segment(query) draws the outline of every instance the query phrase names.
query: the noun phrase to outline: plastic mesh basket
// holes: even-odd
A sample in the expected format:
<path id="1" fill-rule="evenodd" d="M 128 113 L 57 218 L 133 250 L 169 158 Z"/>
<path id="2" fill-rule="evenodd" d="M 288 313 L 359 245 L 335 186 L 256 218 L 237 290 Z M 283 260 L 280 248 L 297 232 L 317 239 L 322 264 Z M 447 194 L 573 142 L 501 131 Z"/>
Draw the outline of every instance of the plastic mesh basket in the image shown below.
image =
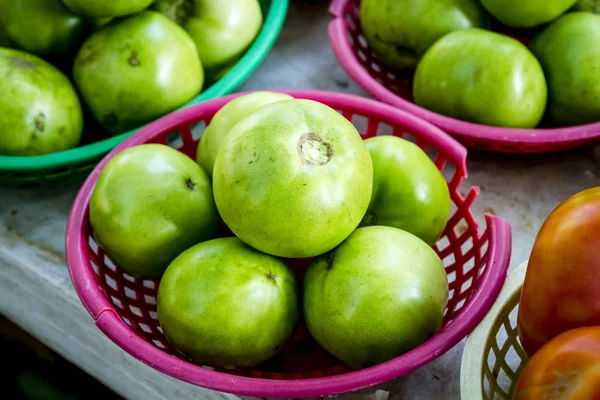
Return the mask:
<path id="1" fill-rule="evenodd" d="M 428 110 L 414 104 L 412 96 L 412 78 L 401 76 L 380 62 L 369 47 L 362 33 L 359 17 L 360 0 L 333 0 L 329 11 L 334 18 L 329 27 L 330 42 L 334 52 L 341 65 L 354 81 L 375 98 L 409 112 L 430 122 L 451 134 L 467 146 L 483 150 L 508 153 L 537 153 L 552 152 L 576 147 L 600 140 L 600 122 L 580 126 L 544 129 L 514 129 L 494 127 L 467 122 L 448 117 Z M 518 32 L 508 31 L 502 27 L 505 33 L 515 36 L 520 40 L 527 40 L 518 36 Z"/>
<path id="2" fill-rule="evenodd" d="M 464 350 L 461 371 L 461 399 L 466 400 L 511 400 L 519 377 L 528 359 L 520 343 L 517 331 L 517 319 L 519 299 L 525 275 L 527 264 L 526 263 L 511 272 L 498 298 L 488 314 L 468 338 Z"/>
<path id="3" fill-rule="evenodd" d="M 433 126 L 411 115 L 381 103 L 355 96 L 317 91 L 287 91 L 291 96 L 319 101 L 339 111 L 358 128 L 364 139 L 379 134 L 392 134 L 412 140 L 427 152 L 447 178 L 453 204 L 453 211 L 444 234 L 434 248 L 443 260 L 449 278 L 450 296 L 442 329 L 438 334 L 420 346 L 390 361 L 361 370 L 352 370 L 332 358 L 313 341 L 305 326 L 301 324 L 290 343 L 270 361 L 255 368 L 224 369 L 213 366 L 196 366 L 177 356 L 164 337 L 157 320 L 156 303 L 157 280 L 142 280 L 133 278 L 114 265 L 94 241 L 89 223 L 89 199 L 102 168 L 111 157 L 129 147 L 145 143 L 167 144 L 194 158 L 200 133 L 215 113 L 234 96 L 212 100 L 177 112 L 151 124 L 113 150 L 92 172 L 82 187 L 74 203 L 68 223 L 66 242 L 67 262 L 76 291 L 101 330 L 118 345 L 138 359 L 165 373 L 187 382 L 220 391 L 263 397 L 303 397 L 328 395 L 355 390 L 387 381 L 412 371 L 440 356 L 464 338 L 484 316 L 499 292 L 505 278 L 510 256 L 511 236 L 509 224 L 500 217 L 486 216 L 486 229 L 480 230 L 471 209 L 479 190 L 475 187 L 463 192 L 461 184 L 466 175 L 466 150 L 449 136 Z M 309 260 L 296 260 L 289 260 L 300 281 Z"/>
<path id="4" fill-rule="evenodd" d="M 64 151 L 46 155 L 24 157 L 0 156 L 0 187 L 19 188 L 31 188 L 50 187 L 67 184 L 73 182 L 81 182 L 107 153 L 128 137 L 140 129 L 134 130 L 103 140 Z M 236 65 L 222 78 L 181 108 L 231 93 L 244 82 L 261 63 L 270 50 L 278 36 L 286 17 L 288 8 L 288 0 L 259 0 L 263 11 L 264 19 L 264 24 L 258 36 L 252 45 Z"/>

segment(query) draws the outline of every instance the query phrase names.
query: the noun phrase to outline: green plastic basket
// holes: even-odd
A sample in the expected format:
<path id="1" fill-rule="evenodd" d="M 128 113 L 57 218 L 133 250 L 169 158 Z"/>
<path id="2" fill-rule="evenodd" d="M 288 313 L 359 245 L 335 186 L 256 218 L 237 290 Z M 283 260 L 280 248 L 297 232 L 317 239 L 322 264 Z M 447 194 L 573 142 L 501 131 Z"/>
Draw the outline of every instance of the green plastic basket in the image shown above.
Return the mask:
<path id="1" fill-rule="evenodd" d="M 25 157 L 0 156 L 0 187 L 9 188 L 44 188 L 57 186 L 69 183 L 82 181 L 102 158 L 107 153 L 128 137 L 138 131 L 141 127 L 131 131 L 96 142 L 53 154 Z M 259 0 L 265 17 L 263 26 L 258 36 L 252 45 L 241 59 L 226 75 L 181 108 L 207 100 L 222 96 L 233 92 L 248 78 L 264 59 L 272 47 L 279 34 L 285 20 L 289 4 L 287 0 Z"/>
<path id="2" fill-rule="evenodd" d="M 528 359 L 520 343 L 517 331 L 517 319 L 519 300 L 528 263 L 524 263 L 510 273 L 495 303 L 486 316 L 478 326 L 467 338 L 462 359 L 461 374 L 461 400 L 511 400 L 519 377 Z"/>

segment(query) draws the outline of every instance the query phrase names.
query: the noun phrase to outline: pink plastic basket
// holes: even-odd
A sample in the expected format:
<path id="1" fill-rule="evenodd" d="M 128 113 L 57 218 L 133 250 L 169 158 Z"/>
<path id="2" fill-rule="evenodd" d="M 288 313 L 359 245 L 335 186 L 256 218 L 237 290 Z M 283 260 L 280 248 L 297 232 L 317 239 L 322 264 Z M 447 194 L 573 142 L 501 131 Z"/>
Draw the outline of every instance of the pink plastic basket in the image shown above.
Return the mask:
<path id="1" fill-rule="evenodd" d="M 412 79 L 400 76 L 379 61 L 368 46 L 367 42 L 362 33 L 359 16 L 359 7 L 362 0 L 332 0 L 329 11 L 333 19 L 329 26 L 330 43 L 337 58 L 342 66 L 354 81 L 375 98 L 409 112 L 430 122 L 451 134 L 468 147 L 489 151 L 508 153 L 536 153 L 553 152 L 577 147 L 600 140 L 600 122 L 574 127 L 540 129 L 515 129 L 494 127 L 462 121 L 439 114 L 420 107 L 413 103 L 412 94 Z M 501 27 L 499 29 L 525 42 L 528 38 L 521 36 L 522 32 L 515 32 Z"/>
<path id="2" fill-rule="evenodd" d="M 317 91 L 287 91 L 291 96 L 319 101 L 339 111 L 356 125 L 364 138 L 385 133 L 412 139 L 431 156 L 447 177 L 453 203 L 453 212 L 443 237 L 436 245 L 436 250 L 444 261 L 450 282 L 450 297 L 443 327 L 439 333 L 419 347 L 385 363 L 361 370 L 353 370 L 342 365 L 317 346 L 302 323 L 288 345 L 272 360 L 254 369 L 222 369 L 211 366 L 198 366 L 178 357 L 163 336 L 156 316 L 156 294 L 158 281 L 133 279 L 112 263 L 94 241 L 89 223 L 88 205 L 91 193 L 102 169 L 109 159 L 127 148 L 145 143 L 159 143 L 168 144 L 193 157 L 197 147 L 196 132 L 206 125 L 218 109 L 236 96 L 230 96 L 205 102 L 174 113 L 152 123 L 114 149 L 92 172 L 82 187 L 74 203 L 68 223 L 66 239 L 67 264 L 77 293 L 99 328 L 120 347 L 141 361 L 164 373 L 190 383 L 220 391 L 259 397 L 304 397 L 328 395 L 356 390 L 384 382 L 415 370 L 445 353 L 473 330 L 494 302 L 505 280 L 511 252 L 511 232 L 507 221 L 495 216 L 486 216 L 486 229 L 480 232 L 470 208 L 479 192 L 478 188 L 472 187 L 463 198 L 458 189 L 466 174 L 466 149 L 432 125 L 393 107 L 357 96 Z M 289 260 L 300 281 L 308 260 Z"/>

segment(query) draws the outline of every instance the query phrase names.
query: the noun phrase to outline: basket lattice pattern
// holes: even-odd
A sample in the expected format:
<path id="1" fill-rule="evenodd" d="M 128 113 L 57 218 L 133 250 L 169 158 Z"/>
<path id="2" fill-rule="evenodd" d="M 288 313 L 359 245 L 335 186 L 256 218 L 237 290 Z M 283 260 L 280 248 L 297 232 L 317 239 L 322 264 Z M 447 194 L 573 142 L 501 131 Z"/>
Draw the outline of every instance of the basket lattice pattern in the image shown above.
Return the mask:
<path id="1" fill-rule="evenodd" d="M 484 357 L 481 380 L 482 394 L 484 400 L 511 400 L 519 377 L 528 359 L 520 343 L 517 331 L 517 317 L 520 291 L 516 291 L 507 302 L 491 328 L 485 346 Z"/>
<path id="2" fill-rule="evenodd" d="M 369 47 L 366 39 L 363 34 L 360 22 L 360 6 L 361 0 L 349 0 L 344 13 L 344 19 L 347 27 L 348 39 L 353 50 L 354 54 L 362 65 L 369 73 L 374 78 L 381 84 L 399 96 L 412 102 L 412 76 L 404 76 L 391 69 L 381 62 Z"/>
<path id="3" fill-rule="evenodd" d="M 478 226 L 470 209 L 479 191 L 473 187 L 464 195 L 458 190 L 466 173 L 462 160 L 452 160 L 437 147 L 418 134 L 394 125 L 392 121 L 363 115 L 356 109 L 348 108 L 340 112 L 357 127 L 363 138 L 384 134 L 403 137 L 416 143 L 429 155 L 447 179 L 453 204 L 453 212 L 442 238 L 435 244 L 435 249 L 443 260 L 449 280 L 450 296 L 442 330 L 449 329 L 480 284 L 480 278 L 488 264 L 488 230 L 478 234 Z M 88 222 L 84 233 L 88 238 L 90 259 L 97 283 L 124 322 L 138 335 L 159 349 L 179 357 L 166 340 L 159 325 L 156 310 L 156 296 L 159 280 L 137 280 L 116 267 L 95 242 Z M 275 359 L 253 369 L 231 367 L 226 373 L 270 379 L 297 379 L 330 376 L 350 371 L 348 367 L 342 365 L 317 346 L 302 323 L 292 340 Z M 184 125 L 158 136 L 155 142 L 169 145 L 194 158 L 199 138 L 210 119 L 206 118 L 191 125 Z M 290 264 L 301 282 L 303 273 L 310 260 L 290 260 Z M 205 365 L 206 369 L 225 371 L 217 367 Z"/>
<path id="4" fill-rule="evenodd" d="M 61 168 L 46 170 L 36 170 L 29 172 L 14 172 L 8 171 L 0 172 L 0 187 L 19 189 L 41 189 L 80 182 L 86 178 L 102 157 L 98 157 L 90 162 L 86 162 L 79 165 L 68 166 Z"/>

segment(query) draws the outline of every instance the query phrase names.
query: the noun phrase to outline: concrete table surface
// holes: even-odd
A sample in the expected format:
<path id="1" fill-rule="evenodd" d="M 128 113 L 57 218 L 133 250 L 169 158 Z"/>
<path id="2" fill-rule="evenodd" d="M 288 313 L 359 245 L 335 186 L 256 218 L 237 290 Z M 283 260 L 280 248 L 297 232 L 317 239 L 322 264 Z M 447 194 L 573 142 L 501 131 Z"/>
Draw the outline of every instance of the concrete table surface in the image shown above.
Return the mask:
<path id="1" fill-rule="evenodd" d="M 132 358 L 102 335 L 79 301 L 72 287 L 65 264 L 63 240 L 68 213 L 78 187 L 72 187 L 39 192 L 0 190 L 0 312 L 124 397 L 132 400 L 222 398 L 237 399 L 237 396 L 219 393 L 192 386 L 161 374 Z M 511 223 L 513 231 L 513 256 L 511 267 L 517 266 L 527 258 L 536 233 L 546 216 L 561 202 L 575 193 L 600 184 L 599 152 L 589 147 L 561 154 L 531 157 L 502 156 L 470 152 L 468 165 L 469 175 L 464 187 L 478 185 L 482 191 L 475 205 L 476 214 L 481 222 L 484 212 L 500 215 Z M 327 34 L 327 0 L 292 0 L 286 24 L 272 52 L 261 67 L 240 90 L 289 88 L 330 90 L 365 95 L 348 77 L 339 66 L 330 49 Z M 434 362 L 406 376 L 360 393 L 338 396 L 343 400 L 366 396 L 379 399 L 459 399 L 460 359 L 463 347 L 463 342 Z"/>

